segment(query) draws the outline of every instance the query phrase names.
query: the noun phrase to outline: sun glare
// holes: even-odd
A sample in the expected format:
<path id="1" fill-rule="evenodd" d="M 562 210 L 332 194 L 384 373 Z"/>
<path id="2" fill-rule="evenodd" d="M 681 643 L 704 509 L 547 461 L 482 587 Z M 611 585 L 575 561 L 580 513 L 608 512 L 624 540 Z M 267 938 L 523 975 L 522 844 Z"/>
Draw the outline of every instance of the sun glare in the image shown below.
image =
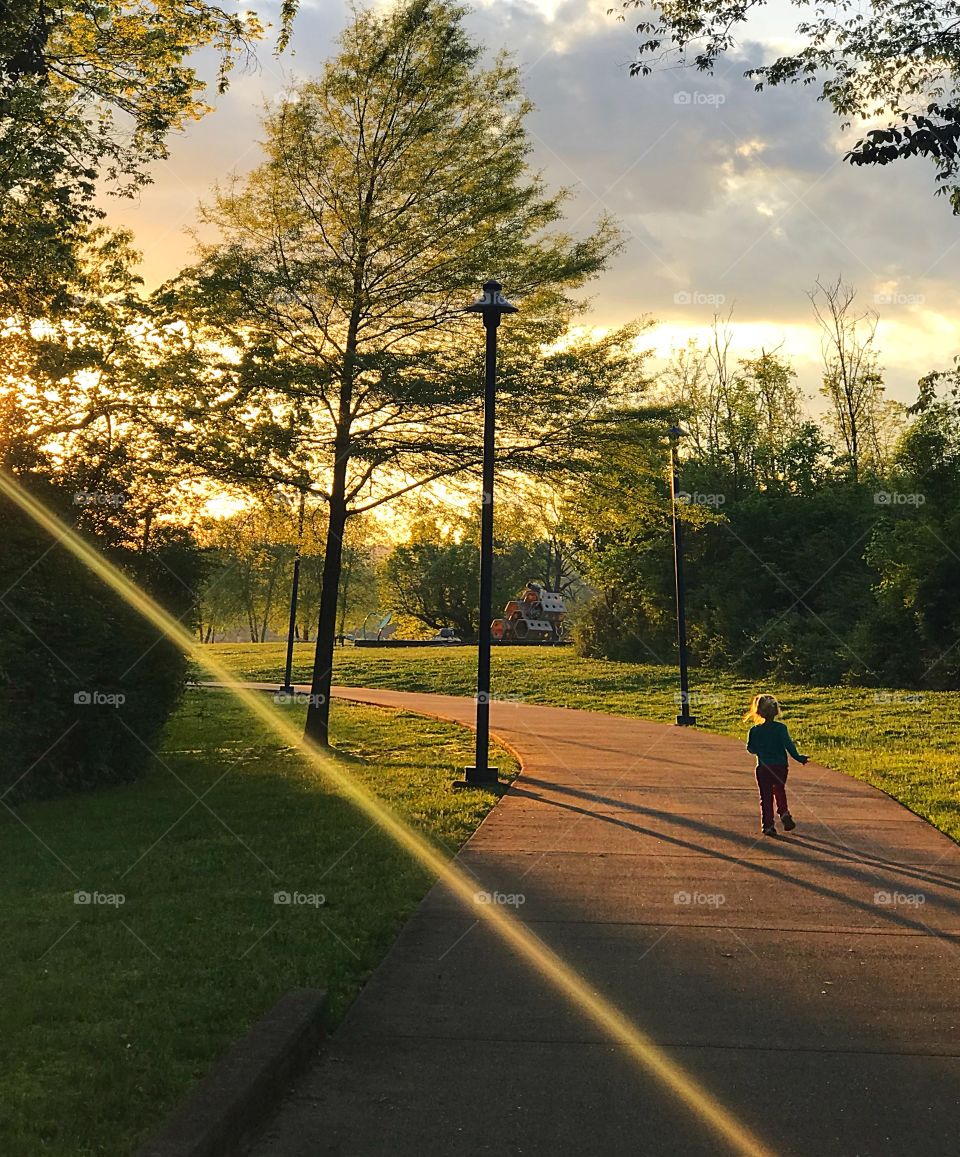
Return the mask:
<path id="1" fill-rule="evenodd" d="M 6 474 L 0 471 L 0 490 L 162 633 L 219 681 L 242 705 L 286 743 L 300 750 L 311 764 L 384 831 L 450 889 L 472 916 L 485 922 L 540 975 L 626 1051 L 642 1069 L 654 1076 L 733 1152 L 749 1157 L 769 1157 L 770 1152 L 753 1133 L 586 980 L 530 931 L 519 918 L 508 915 L 501 906 L 477 903 L 476 881 L 442 856 L 436 848 L 319 748 L 305 739 L 301 731 L 261 693 L 254 692 L 236 681 L 231 672 L 152 599 Z"/>

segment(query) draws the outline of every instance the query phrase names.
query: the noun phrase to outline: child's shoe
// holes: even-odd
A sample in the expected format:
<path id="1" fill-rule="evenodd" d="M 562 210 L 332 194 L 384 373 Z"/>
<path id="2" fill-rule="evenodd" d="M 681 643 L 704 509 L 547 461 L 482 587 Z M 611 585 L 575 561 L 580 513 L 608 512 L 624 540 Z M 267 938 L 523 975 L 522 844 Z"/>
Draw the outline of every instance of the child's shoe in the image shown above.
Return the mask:
<path id="1" fill-rule="evenodd" d="M 795 829 L 797 825 L 789 811 L 788 813 L 783 814 L 780 818 L 784 831 L 791 831 Z"/>
<path id="2" fill-rule="evenodd" d="M 772 837 L 777 837 L 777 833 L 775 827 L 771 825 L 772 826 L 764 826 L 762 829 L 762 835 Z"/>

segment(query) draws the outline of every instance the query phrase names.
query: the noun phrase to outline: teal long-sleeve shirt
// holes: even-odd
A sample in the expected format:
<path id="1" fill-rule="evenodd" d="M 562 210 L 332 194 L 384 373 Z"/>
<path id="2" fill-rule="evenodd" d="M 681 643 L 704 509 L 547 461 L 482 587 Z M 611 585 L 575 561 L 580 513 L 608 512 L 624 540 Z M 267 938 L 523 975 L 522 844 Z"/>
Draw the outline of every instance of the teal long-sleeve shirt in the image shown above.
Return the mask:
<path id="1" fill-rule="evenodd" d="M 776 720 L 768 720 L 750 728 L 746 746 L 748 752 L 756 756 L 758 764 L 786 765 L 788 753 L 797 762 L 805 762 L 804 758 L 799 754 L 790 736 L 786 725 Z"/>

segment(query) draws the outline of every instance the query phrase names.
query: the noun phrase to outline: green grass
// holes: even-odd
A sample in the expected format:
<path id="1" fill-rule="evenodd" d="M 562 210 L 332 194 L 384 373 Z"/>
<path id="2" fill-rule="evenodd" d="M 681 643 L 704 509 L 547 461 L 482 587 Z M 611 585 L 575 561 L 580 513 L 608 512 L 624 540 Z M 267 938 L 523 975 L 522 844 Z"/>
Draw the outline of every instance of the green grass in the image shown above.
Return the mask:
<path id="1" fill-rule="evenodd" d="M 692 672 L 692 709 L 703 729 L 731 736 L 745 735 L 740 718 L 751 696 L 761 689 L 778 694 L 799 748 L 817 760 L 880 788 L 960 842 L 960 692 L 924 692 L 920 695 L 893 690 L 764 684 L 763 688 L 720 672 Z M 492 693 L 525 701 L 669 721 L 677 714 L 675 669 L 669 667 L 579 659 L 570 649 L 494 648 Z M 335 678 L 339 684 L 456 694 L 473 694 L 476 655 L 472 648 L 387 650 L 347 647 L 337 651 Z M 212 648 L 223 662 L 246 679 L 277 679 L 283 663 L 284 645 L 217 644 Z M 308 681 L 312 662 L 311 645 L 300 645 L 295 650 L 294 680 Z"/>
<path id="2" fill-rule="evenodd" d="M 299 984 L 328 990 L 330 1025 L 335 1024 L 430 884 L 427 874 L 308 766 L 224 693 L 192 691 L 167 729 L 156 765 L 137 783 L 4 811 L 0 864 L 0 942 L 5 998 L 0 1007 L 0 1154 L 75 1156 L 128 1154 L 226 1047 L 286 990 Z M 415 716 L 337 704 L 332 711 L 342 764 L 451 855 L 475 828 L 493 802 L 488 793 L 449 790 L 456 769 L 472 761 L 471 737 L 464 729 Z M 275 891 L 324 896 L 323 906 L 274 904 Z M 74 903 L 76 891 L 124 896 L 123 906 Z M 510 756 L 498 751 L 500 766 L 516 771 Z"/>
<path id="3" fill-rule="evenodd" d="M 330 1026 L 338 1020 L 430 883 L 426 873 L 225 693 L 192 692 L 167 730 L 156 765 L 137 783 L 76 797 L 27 805 L 0 818 L 0 953 L 7 996 L 0 1012 L 0 1153 L 81 1157 L 129 1152 L 235 1038 L 285 991 L 298 984 L 328 989 Z M 960 695 L 947 692 L 920 695 L 831 687 L 775 686 L 802 751 L 882 789 L 960 840 Z M 341 763 L 451 854 L 474 829 L 493 801 L 487 793 L 450 791 L 450 780 L 472 756 L 471 736 L 463 729 L 411 715 L 336 703 L 331 720 Z M 571 650 L 495 650 L 493 692 L 514 699 L 669 721 L 676 715 L 674 672 L 669 668 L 578 659 Z M 342 684 L 472 694 L 476 659 L 471 649 L 388 651 L 345 648 L 337 654 L 336 680 Z M 694 672 L 695 712 L 705 730 L 742 736 L 740 715 L 755 686 L 723 674 Z M 216 645 L 217 656 L 244 678 L 275 681 L 283 662 L 282 645 Z M 123 906 L 74 904 L 75 891 L 123 894 Z M 323 905 L 276 905 L 275 891 L 323 895 Z M 310 646 L 297 648 L 295 679 L 306 682 L 311 662 Z M 516 769 L 509 755 L 498 751 L 500 767 Z"/>

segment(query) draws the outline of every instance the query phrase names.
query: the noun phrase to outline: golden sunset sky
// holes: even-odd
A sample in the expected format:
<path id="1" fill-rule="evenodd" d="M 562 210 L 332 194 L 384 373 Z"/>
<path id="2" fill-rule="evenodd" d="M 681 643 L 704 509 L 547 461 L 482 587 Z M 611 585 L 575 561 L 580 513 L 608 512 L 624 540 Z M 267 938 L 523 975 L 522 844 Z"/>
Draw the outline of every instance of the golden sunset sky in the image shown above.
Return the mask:
<path id="1" fill-rule="evenodd" d="M 704 331 L 714 313 L 733 310 L 736 354 L 744 356 L 783 344 L 814 407 L 818 410 L 819 342 L 806 293 L 818 279 L 842 277 L 858 286 L 860 304 L 880 313 L 879 344 L 891 396 L 911 402 L 919 375 L 948 365 L 960 348 L 960 224 L 945 199 L 933 196 L 933 169 L 923 160 L 881 169 L 851 168 L 842 157 L 859 133 L 856 126 L 846 132 L 810 88 L 755 93 L 743 70 L 789 45 L 801 12 L 778 0 L 750 25 L 737 57 L 721 63 L 715 77 L 676 69 L 632 80 L 627 70 L 637 39 L 631 25 L 606 14 L 614 0 L 474 0 L 468 26 L 491 53 L 505 47 L 515 55 L 537 109 L 529 121 L 536 164 L 552 186 L 570 186 L 569 221 L 572 230 L 584 230 L 607 209 L 625 228 L 628 246 L 594 288 L 587 322 L 603 327 L 647 314 L 658 322 L 647 343 L 662 357 Z M 257 67 L 235 75 L 229 94 L 211 98 L 217 111 L 171 142 L 171 158 L 153 169 L 154 183 L 134 202 L 106 201 L 112 223 L 131 228 L 144 255 L 142 274 L 151 289 L 189 262 L 196 208 L 216 180 L 257 165 L 261 111 L 289 82 L 317 72 L 351 15 L 345 0 L 306 0 L 296 20 L 293 51 L 278 59 L 267 41 L 259 46 Z M 263 18 L 277 21 L 278 5 L 258 8 Z"/>

